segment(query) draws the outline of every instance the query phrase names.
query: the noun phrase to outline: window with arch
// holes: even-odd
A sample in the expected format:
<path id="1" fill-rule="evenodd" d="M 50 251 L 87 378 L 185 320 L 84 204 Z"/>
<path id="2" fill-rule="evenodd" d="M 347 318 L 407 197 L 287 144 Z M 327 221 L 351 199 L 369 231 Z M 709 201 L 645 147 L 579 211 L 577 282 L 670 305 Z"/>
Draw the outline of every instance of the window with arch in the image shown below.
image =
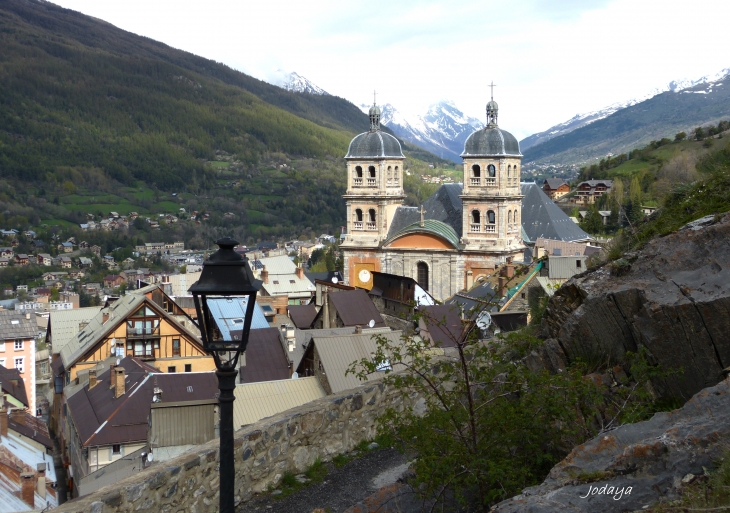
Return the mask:
<path id="1" fill-rule="evenodd" d="M 419 286 L 426 291 L 430 290 L 429 289 L 428 285 L 429 283 L 429 270 L 428 265 L 424 262 L 418 262 L 417 267 L 417 278 L 416 280 Z"/>
<path id="2" fill-rule="evenodd" d="M 395 166 L 394 177 L 395 184 L 398 184 L 399 182 L 399 166 Z"/>
<path id="3" fill-rule="evenodd" d="M 479 165 L 477 164 L 476 164 L 472 166 L 472 176 L 476 178 L 482 177 L 481 176 L 481 169 Z"/>
<path id="4" fill-rule="evenodd" d="M 496 169 L 494 165 L 492 164 L 491 163 L 488 167 L 488 173 L 490 178 L 496 177 Z"/>
<path id="5" fill-rule="evenodd" d="M 375 209 L 369 209 L 368 214 L 369 212 L 369 221 L 374 223 L 376 220 L 376 213 Z"/>
<path id="6" fill-rule="evenodd" d="M 471 214 L 472 216 L 472 223 L 475 224 L 480 224 L 481 222 L 481 213 L 477 210 L 473 210 Z"/>
<path id="7" fill-rule="evenodd" d="M 495 224 L 496 222 L 496 218 L 495 213 L 493 210 L 489 210 L 487 213 L 487 220 L 489 224 Z"/>
<path id="8" fill-rule="evenodd" d="M 358 178 L 362 178 L 363 176 L 363 170 L 361 166 L 356 166 L 355 169 L 355 177 Z"/>
<path id="9" fill-rule="evenodd" d="M 508 211 L 508 224 L 512 224 L 512 210 Z"/>
<path id="10" fill-rule="evenodd" d="M 375 174 L 376 171 L 374 166 L 369 166 L 368 168 L 369 178 L 375 178 L 376 175 Z"/>
<path id="11" fill-rule="evenodd" d="M 355 221 L 363 222 L 363 211 L 359 208 L 355 210 Z"/>
<path id="12" fill-rule="evenodd" d="M 511 165 L 508 165 L 507 172 L 507 176 L 508 178 L 511 177 Z"/>

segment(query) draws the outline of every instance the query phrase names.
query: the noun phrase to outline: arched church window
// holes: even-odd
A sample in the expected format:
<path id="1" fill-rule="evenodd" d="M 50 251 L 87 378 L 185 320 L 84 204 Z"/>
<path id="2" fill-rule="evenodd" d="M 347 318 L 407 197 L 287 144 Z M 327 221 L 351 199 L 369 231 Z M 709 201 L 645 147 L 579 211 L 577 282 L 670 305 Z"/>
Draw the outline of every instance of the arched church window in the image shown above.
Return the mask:
<path id="1" fill-rule="evenodd" d="M 479 165 L 476 164 L 472 166 L 472 176 L 476 178 L 479 178 L 481 175 L 481 169 Z"/>
<path id="2" fill-rule="evenodd" d="M 363 220 L 363 211 L 360 209 L 356 209 L 355 212 L 355 220 L 359 222 L 362 222 Z"/>
<path id="3" fill-rule="evenodd" d="M 481 215 L 479 211 L 477 210 L 473 210 L 471 214 L 472 216 L 472 223 L 475 224 L 480 224 L 481 222 Z"/>
<path id="4" fill-rule="evenodd" d="M 508 224 L 512 224 L 512 210 L 508 211 Z"/>
<path id="5" fill-rule="evenodd" d="M 363 176 L 363 171 L 361 166 L 356 166 L 355 171 L 356 175 L 354 175 L 358 178 L 362 178 Z"/>
<path id="6" fill-rule="evenodd" d="M 418 262 L 417 267 L 417 282 L 420 287 L 426 291 L 430 290 L 428 286 L 429 280 L 429 269 L 427 264 L 423 262 Z"/>
<path id="7" fill-rule="evenodd" d="M 399 167 L 397 166 L 395 166 L 395 173 L 397 174 L 399 170 Z"/>
<path id="8" fill-rule="evenodd" d="M 373 166 L 369 166 L 368 170 L 370 179 L 371 178 L 375 178 L 375 167 Z"/>
<path id="9" fill-rule="evenodd" d="M 518 176 L 518 167 L 516 164 L 514 167 L 514 176 Z"/>
<path id="10" fill-rule="evenodd" d="M 496 223 L 496 219 L 495 212 L 491 210 L 490 209 L 487 213 L 488 223 L 490 224 L 494 224 Z"/>
<path id="11" fill-rule="evenodd" d="M 375 209 L 369 209 L 369 221 L 371 222 L 375 222 L 376 220 L 376 213 Z"/>
<path id="12" fill-rule="evenodd" d="M 496 169 L 494 165 L 492 164 L 491 163 L 488 167 L 488 171 L 489 177 L 495 177 L 496 175 Z"/>
<path id="13" fill-rule="evenodd" d="M 511 165 L 508 165 L 507 172 L 507 176 L 508 178 L 511 177 Z"/>

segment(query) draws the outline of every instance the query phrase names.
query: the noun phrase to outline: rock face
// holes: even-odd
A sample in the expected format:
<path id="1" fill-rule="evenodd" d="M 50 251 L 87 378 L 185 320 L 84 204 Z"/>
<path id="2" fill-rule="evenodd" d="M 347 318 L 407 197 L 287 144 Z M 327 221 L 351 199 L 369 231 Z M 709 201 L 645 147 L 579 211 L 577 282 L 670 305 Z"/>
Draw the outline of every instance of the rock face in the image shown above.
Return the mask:
<path id="1" fill-rule="evenodd" d="M 671 498 L 677 495 L 687 474 L 702 475 L 705 467 L 711 468 L 724 451 L 730 434 L 730 378 L 715 386 L 708 388 L 697 394 L 680 409 L 670 413 L 658 413 L 648 421 L 622 426 L 575 448 L 570 455 L 552 469 L 548 477 L 541 485 L 524 490 L 522 494 L 497 505 L 492 511 L 499 513 L 543 513 L 557 511 L 592 512 L 617 512 L 641 510 L 645 506 L 655 503 L 662 497 Z"/>
<path id="2" fill-rule="evenodd" d="M 622 361 L 626 351 L 636 352 L 641 346 L 647 350 L 649 358 L 666 370 L 682 367 L 683 372 L 658 385 L 662 396 L 686 400 L 704 388 L 719 383 L 730 364 L 730 215 L 714 216 L 697 221 L 670 235 L 652 240 L 641 251 L 625 256 L 624 266 L 617 273 L 618 265 L 604 267 L 576 276 L 557 291 L 551 300 L 545 313 L 542 327 L 547 343 L 542 363 L 549 368 L 559 367 L 578 358 L 591 362 L 610 360 L 611 364 Z"/>

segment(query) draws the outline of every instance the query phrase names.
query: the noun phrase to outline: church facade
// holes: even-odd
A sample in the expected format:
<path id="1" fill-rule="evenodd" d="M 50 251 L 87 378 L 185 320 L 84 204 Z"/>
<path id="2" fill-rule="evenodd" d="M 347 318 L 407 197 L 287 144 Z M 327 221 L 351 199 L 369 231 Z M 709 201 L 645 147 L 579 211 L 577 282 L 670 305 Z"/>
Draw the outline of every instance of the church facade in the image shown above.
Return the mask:
<path id="1" fill-rule="evenodd" d="M 380 130 L 380 110 L 375 104 L 370 110 L 370 130 L 353 138 L 345 158 L 347 163 L 347 190 L 344 196 L 347 207 L 347 234 L 342 244 L 346 279 L 352 285 L 368 289 L 372 288 L 372 271 L 378 271 L 412 278 L 437 299 L 442 300 L 469 286 L 480 277 L 490 274 L 500 264 L 513 260 L 521 260 L 524 249 L 521 228 L 521 203 L 520 170 L 522 157 L 517 140 L 512 134 L 499 128 L 497 122 L 498 104 L 492 100 L 487 105 L 487 126 L 474 132 L 466 141 L 463 155 L 463 183 L 443 185 L 418 208 L 404 206 L 403 171 L 404 157 L 398 139 Z"/>

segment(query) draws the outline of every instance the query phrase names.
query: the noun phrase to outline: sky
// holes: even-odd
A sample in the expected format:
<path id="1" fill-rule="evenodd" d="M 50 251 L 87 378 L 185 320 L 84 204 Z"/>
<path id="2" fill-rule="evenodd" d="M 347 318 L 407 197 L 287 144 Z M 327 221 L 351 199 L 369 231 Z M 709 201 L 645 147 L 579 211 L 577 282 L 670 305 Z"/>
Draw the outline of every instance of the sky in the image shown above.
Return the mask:
<path id="1" fill-rule="evenodd" d="M 499 125 L 521 139 L 583 113 L 642 96 L 675 80 L 700 78 L 730 67 L 730 41 L 725 37 L 730 9 L 728 0 L 705 0 L 699 3 L 670 0 L 467 0 L 446 2 L 440 0 L 352 2 L 348 0 L 312 0 L 308 2 L 231 0 L 52 0 L 57 4 L 104 20 L 120 28 L 222 63 L 262 80 L 275 81 L 279 70 L 299 73 L 330 93 L 358 104 L 371 103 L 375 89 L 379 105 L 389 103 L 404 113 L 422 114 L 435 102 L 448 99 L 467 114 L 483 120 L 490 94 L 489 83 L 494 81 L 494 99 L 500 104 Z"/>

